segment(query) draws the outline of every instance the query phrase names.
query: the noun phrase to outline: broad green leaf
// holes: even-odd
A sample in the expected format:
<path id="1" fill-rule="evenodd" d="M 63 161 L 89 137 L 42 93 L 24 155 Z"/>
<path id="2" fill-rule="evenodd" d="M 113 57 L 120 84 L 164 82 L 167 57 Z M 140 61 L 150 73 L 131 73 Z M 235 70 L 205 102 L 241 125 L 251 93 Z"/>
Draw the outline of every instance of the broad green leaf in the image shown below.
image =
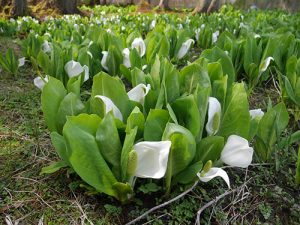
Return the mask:
<path id="1" fill-rule="evenodd" d="M 231 86 L 236 79 L 235 69 L 234 68 L 232 62 L 230 58 L 223 50 L 218 47 L 213 47 L 215 48 L 205 50 L 201 53 L 201 57 L 203 57 L 209 60 L 209 62 L 215 62 L 219 61 L 222 66 L 223 71 L 225 75 L 228 75 L 228 87 L 232 87 Z"/>
<path id="2" fill-rule="evenodd" d="M 61 102 L 65 97 L 67 93 L 67 92 L 63 84 L 58 80 L 52 77 L 51 77 L 47 83 L 45 85 L 43 89 L 41 97 L 42 109 L 48 129 L 52 132 L 55 131 L 60 133 L 59 127 L 57 121 L 58 116 L 58 112 Z"/>
<path id="3" fill-rule="evenodd" d="M 105 160 L 113 166 L 112 170 L 115 175 L 116 178 L 120 177 L 120 158 L 121 154 L 122 146 L 118 132 L 113 115 L 109 113 L 105 115 L 105 116 L 102 120 L 97 130 L 96 135 L 96 139 L 100 152 Z"/>
<path id="4" fill-rule="evenodd" d="M 144 140 L 147 141 L 161 141 L 163 133 L 165 129 L 166 125 L 170 118 L 168 111 L 163 109 L 151 109 L 148 115 L 145 123 L 144 134 Z"/>
<path id="5" fill-rule="evenodd" d="M 127 120 L 126 132 L 128 133 L 133 129 L 136 127 L 138 127 L 136 139 L 143 137 L 144 130 L 145 118 L 143 114 L 138 107 L 135 107 L 134 109 L 129 116 Z"/>
<path id="6" fill-rule="evenodd" d="M 67 151 L 66 146 L 65 140 L 63 136 L 56 132 L 51 132 L 50 136 L 51 138 L 52 143 L 60 158 L 64 161 L 69 164 L 68 158 L 69 156 Z"/>
<path id="7" fill-rule="evenodd" d="M 198 143 L 197 144 L 197 149 L 194 161 L 200 161 L 204 163 L 204 164 L 208 161 L 210 160 L 215 161 L 219 159 L 224 146 L 224 138 L 219 136 L 212 136 L 204 138 Z"/>
<path id="8" fill-rule="evenodd" d="M 57 126 L 60 132 L 60 129 L 61 131 L 67 119 L 67 116 L 75 116 L 81 113 L 84 113 L 85 111 L 85 106 L 81 101 L 79 97 L 75 94 L 71 92 L 72 93 L 67 94 L 61 102 L 61 103 L 58 109 L 57 116 Z"/>
<path id="9" fill-rule="evenodd" d="M 115 77 L 112 77 L 107 74 L 103 72 L 98 73 L 100 74 L 95 75 L 93 79 L 92 94 L 91 104 L 97 104 L 95 99 L 92 99 L 97 95 L 102 95 L 107 97 L 111 99 L 114 104 L 118 107 L 121 112 L 123 116 L 123 119 L 126 120 L 136 104 L 131 101 L 130 101 L 126 92 L 125 89 L 124 85 L 120 79 Z"/>
<path id="10" fill-rule="evenodd" d="M 98 191 L 102 192 L 109 195 L 117 197 L 115 190 L 113 190 L 113 184 L 117 182 L 117 181 L 104 159 L 100 152 L 95 136 L 98 128 L 101 122 L 101 118 L 96 115 L 80 114 L 81 115 L 69 117 L 64 127 L 63 132 L 64 137 L 66 141 L 67 150 L 69 154 L 69 160 L 75 172 L 87 183 L 93 187 Z"/>
<path id="11" fill-rule="evenodd" d="M 250 118 L 248 102 L 247 95 L 246 91 L 245 91 L 243 83 L 236 83 L 232 89 L 232 93 L 229 99 L 228 103 L 223 111 L 220 127 L 219 131 L 217 135 L 222 136 L 226 139 L 233 134 L 243 137 L 247 139 L 249 134 Z"/>
<path id="12" fill-rule="evenodd" d="M 171 185 L 171 181 L 172 177 L 187 168 L 187 167 L 192 161 L 195 155 L 196 149 L 196 145 L 195 140 L 191 132 L 182 126 L 171 123 L 168 123 L 165 130 L 163 135 L 162 140 L 170 140 L 172 143 L 169 155 L 168 165 L 165 177 L 166 177 L 166 192 L 169 193 Z"/>
<path id="13" fill-rule="evenodd" d="M 189 96 L 179 98 L 172 104 L 172 108 L 174 111 L 178 120 L 178 123 L 189 130 L 193 135 L 195 137 L 199 134 L 200 128 L 200 115 L 199 113 L 197 104 L 193 95 L 189 95 Z"/>
<path id="14" fill-rule="evenodd" d="M 209 78 L 207 69 L 200 66 L 199 64 L 193 63 L 183 68 L 180 72 L 180 87 L 181 93 L 185 93 L 192 94 L 196 89 L 199 84 L 202 88 L 210 88 L 210 80 Z"/>
<path id="15" fill-rule="evenodd" d="M 179 78 L 179 74 L 178 72 L 172 64 L 166 59 L 165 59 L 162 64 L 161 67 L 163 75 L 163 80 L 165 87 L 165 94 L 166 100 L 168 103 L 172 103 L 174 101 L 180 96 L 180 92 L 179 87 L 180 89 Z"/>
<path id="16" fill-rule="evenodd" d="M 133 87 L 137 86 L 139 84 L 146 84 L 145 76 L 146 76 L 144 72 L 141 70 L 137 68 L 134 68 L 131 72 L 131 82 Z"/>

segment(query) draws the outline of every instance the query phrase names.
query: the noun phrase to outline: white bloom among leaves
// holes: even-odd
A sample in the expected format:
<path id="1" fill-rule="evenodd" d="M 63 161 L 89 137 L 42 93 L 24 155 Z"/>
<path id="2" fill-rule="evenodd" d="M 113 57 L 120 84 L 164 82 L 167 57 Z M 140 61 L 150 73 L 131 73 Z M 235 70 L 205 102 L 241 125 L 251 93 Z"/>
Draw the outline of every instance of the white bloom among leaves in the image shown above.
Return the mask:
<path id="1" fill-rule="evenodd" d="M 42 45 L 42 51 L 46 53 L 51 52 L 51 48 L 52 49 L 48 41 L 46 40 L 45 40 Z"/>
<path id="2" fill-rule="evenodd" d="M 87 81 L 89 78 L 89 69 L 86 65 L 82 66 L 81 65 L 80 63 L 73 60 L 67 62 L 64 68 L 66 72 L 69 77 L 70 78 L 79 76 L 83 71 L 84 73 L 84 81 Z"/>
<path id="3" fill-rule="evenodd" d="M 217 31 L 213 33 L 212 36 L 212 43 L 215 43 L 218 39 L 218 37 L 220 33 L 221 32 Z"/>
<path id="4" fill-rule="evenodd" d="M 230 181 L 227 173 L 222 168 L 212 167 L 207 171 L 209 172 L 205 172 L 197 173 L 197 175 L 202 182 L 208 182 L 214 178 L 216 177 L 220 177 L 225 181 L 229 188 L 230 188 Z"/>
<path id="5" fill-rule="evenodd" d="M 24 66 L 25 62 L 25 57 L 23 57 L 19 59 L 18 62 L 18 67 L 20 67 Z"/>
<path id="6" fill-rule="evenodd" d="M 194 44 L 195 41 L 193 39 L 189 39 L 183 43 L 179 50 L 177 54 L 177 58 L 180 59 L 181 59 L 186 55 L 190 48 L 192 44 Z"/>
<path id="7" fill-rule="evenodd" d="M 128 48 L 125 48 L 125 50 L 124 48 L 122 52 L 123 56 L 123 63 L 126 68 L 130 68 L 131 67 L 130 58 L 130 52 Z"/>
<path id="8" fill-rule="evenodd" d="M 215 98 L 213 97 L 209 97 L 208 104 L 208 121 L 206 125 L 206 130 L 208 134 L 209 135 L 213 135 L 217 133 L 219 129 L 221 114 L 221 105 L 219 101 Z"/>
<path id="9" fill-rule="evenodd" d="M 273 62 L 274 58 L 272 57 L 268 57 L 261 63 L 260 67 L 259 71 L 260 69 L 260 73 L 262 73 L 266 71 L 269 66 L 272 60 Z"/>
<path id="10" fill-rule="evenodd" d="M 151 88 L 151 85 L 149 84 L 147 84 L 147 86 L 144 84 L 139 84 L 136 86 L 127 93 L 128 96 L 130 100 L 138 102 L 141 104 L 145 103 L 144 102 L 144 99 L 145 97 L 148 93 Z"/>
<path id="11" fill-rule="evenodd" d="M 123 117 L 122 114 L 117 106 L 113 103 L 111 99 L 105 96 L 100 95 L 96 95 L 95 98 L 101 99 L 105 106 L 105 114 L 106 114 L 111 111 L 112 111 L 114 116 L 120 120 L 123 121 Z"/>
<path id="12" fill-rule="evenodd" d="M 101 61 L 101 65 L 107 72 L 108 70 L 107 63 L 108 51 L 102 51 L 103 56 Z"/>
<path id="13" fill-rule="evenodd" d="M 131 47 L 136 49 L 140 56 L 143 57 L 145 55 L 146 51 L 146 46 L 142 38 L 135 38 L 132 43 Z"/>
<path id="14" fill-rule="evenodd" d="M 158 179 L 162 178 L 165 174 L 167 169 L 168 159 L 169 154 L 171 145 L 171 141 L 165 141 L 153 142 L 145 141 L 137 143 L 133 146 L 133 150 L 137 152 L 137 165 L 135 173 L 135 177 L 146 178 L 151 178 Z"/>
<path id="15" fill-rule="evenodd" d="M 40 89 L 41 91 L 45 85 L 49 80 L 49 76 L 47 74 L 45 78 L 42 78 L 39 76 L 34 79 L 34 85 Z"/>
<path id="16" fill-rule="evenodd" d="M 260 109 L 254 109 L 256 110 L 251 110 L 249 111 L 251 119 L 260 118 L 262 118 L 264 116 L 264 112 Z"/>
<path id="17" fill-rule="evenodd" d="M 232 166 L 244 168 L 248 167 L 251 164 L 254 151 L 252 147 L 249 147 L 249 144 L 247 140 L 239 136 L 235 135 L 231 135 L 230 137 L 229 135 L 227 142 L 224 147 L 221 154 L 221 160 L 226 164 Z"/>

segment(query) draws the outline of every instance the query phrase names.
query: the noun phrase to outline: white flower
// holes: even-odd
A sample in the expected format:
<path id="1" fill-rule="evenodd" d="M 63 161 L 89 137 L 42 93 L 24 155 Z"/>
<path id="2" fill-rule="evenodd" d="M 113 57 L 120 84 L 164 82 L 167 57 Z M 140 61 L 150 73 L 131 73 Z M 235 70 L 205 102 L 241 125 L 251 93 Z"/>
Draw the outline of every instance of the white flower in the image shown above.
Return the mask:
<path id="1" fill-rule="evenodd" d="M 221 154 L 221 160 L 225 163 L 231 166 L 239 167 L 244 168 L 248 167 L 250 165 L 252 161 L 253 153 L 254 152 L 252 147 L 249 147 L 249 144 L 247 140 L 239 136 L 236 135 L 232 135 L 228 138 L 227 142 L 224 147 Z"/>
<path id="2" fill-rule="evenodd" d="M 217 133 L 219 128 L 220 123 L 221 111 L 221 105 L 219 101 L 215 98 L 213 97 L 209 97 L 208 104 L 208 121 L 206 125 L 206 130 L 208 134 L 209 135 L 213 135 Z"/>
<path id="3" fill-rule="evenodd" d="M 103 56 L 101 61 L 101 65 L 107 72 L 108 70 L 107 63 L 108 51 L 102 51 Z"/>
<path id="4" fill-rule="evenodd" d="M 148 66 L 147 65 L 143 65 L 142 68 L 143 72 Z"/>
<path id="5" fill-rule="evenodd" d="M 70 78 L 78 76 L 83 72 L 84 72 L 84 81 L 88 80 L 89 78 L 89 69 L 86 65 L 82 66 L 81 65 L 80 63 L 73 60 L 67 62 L 64 68 L 66 72 L 69 77 Z"/>
<path id="6" fill-rule="evenodd" d="M 260 73 L 262 73 L 266 71 L 269 66 L 270 62 L 274 60 L 274 58 L 272 57 L 267 57 L 260 65 Z"/>
<path id="7" fill-rule="evenodd" d="M 148 93 L 151 88 L 151 85 L 149 84 L 147 84 L 147 86 L 144 84 L 139 84 L 136 86 L 127 93 L 128 96 L 130 100 L 138 102 L 142 104 L 144 103 L 144 99 L 145 97 Z"/>
<path id="8" fill-rule="evenodd" d="M 181 59 L 186 55 L 192 44 L 194 44 L 194 40 L 193 39 L 189 39 L 183 43 L 177 54 L 177 58 L 180 59 Z"/>
<path id="9" fill-rule="evenodd" d="M 23 58 L 18 59 L 18 67 L 20 67 L 24 66 L 25 62 L 25 57 L 21 57 Z"/>
<path id="10" fill-rule="evenodd" d="M 264 116 L 264 112 L 260 109 L 254 109 L 256 110 L 251 110 L 249 111 L 251 119 L 254 119 L 258 117 L 259 118 L 263 117 Z"/>
<path id="11" fill-rule="evenodd" d="M 195 31 L 195 37 L 198 42 L 199 39 L 201 28 L 197 28 Z"/>
<path id="12" fill-rule="evenodd" d="M 130 52 L 128 48 L 125 48 L 125 50 L 124 48 L 122 52 L 123 56 L 123 63 L 125 66 L 125 67 L 129 68 L 131 67 L 130 58 Z"/>
<path id="13" fill-rule="evenodd" d="M 165 174 L 167 169 L 168 159 L 169 154 L 171 145 L 171 141 L 163 141 L 155 142 L 143 141 L 145 142 L 140 142 L 134 145 L 133 148 L 136 151 L 137 155 L 137 167 L 135 172 L 135 176 L 137 177 L 146 178 L 151 178 L 158 179 L 162 178 Z"/>
<path id="14" fill-rule="evenodd" d="M 122 121 L 123 121 L 123 117 L 122 114 L 118 108 L 112 101 L 111 99 L 105 96 L 100 95 L 96 95 L 95 98 L 101 99 L 105 106 L 105 114 L 106 114 L 111 111 L 112 111 L 115 117 Z"/>
<path id="15" fill-rule="evenodd" d="M 152 21 L 150 25 L 150 29 L 154 29 L 156 25 L 156 20 L 152 20 Z"/>
<path id="16" fill-rule="evenodd" d="M 212 167 L 209 171 L 205 173 L 201 172 L 202 173 L 197 173 L 198 178 L 203 182 L 208 182 L 214 178 L 219 176 L 220 177 L 225 181 L 229 188 L 230 188 L 230 181 L 227 173 L 222 168 Z"/>
<path id="17" fill-rule="evenodd" d="M 217 31 L 213 33 L 212 36 L 212 43 L 215 43 L 217 40 L 220 33 L 221 32 Z"/>
<path id="18" fill-rule="evenodd" d="M 47 74 L 46 77 L 42 79 L 40 76 L 39 76 L 34 79 L 34 85 L 41 90 L 42 90 L 44 86 L 49 80 L 49 76 Z"/>
<path id="19" fill-rule="evenodd" d="M 179 22 L 178 27 L 179 30 L 183 29 L 183 25 L 180 23 Z"/>
<path id="20" fill-rule="evenodd" d="M 131 47 L 136 49 L 140 56 L 143 57 L 145 55 L 146 51 L 146 46 L 142 38 L 135 38 L 132 43 Z"/>
<path id="21" fill-rule="evenodd" d="M 46 52 L 44 53 L 51 52 L 51 47 L 48 41 L 46 40 L 45 40 L 42 45 L 42 51 Z"/>

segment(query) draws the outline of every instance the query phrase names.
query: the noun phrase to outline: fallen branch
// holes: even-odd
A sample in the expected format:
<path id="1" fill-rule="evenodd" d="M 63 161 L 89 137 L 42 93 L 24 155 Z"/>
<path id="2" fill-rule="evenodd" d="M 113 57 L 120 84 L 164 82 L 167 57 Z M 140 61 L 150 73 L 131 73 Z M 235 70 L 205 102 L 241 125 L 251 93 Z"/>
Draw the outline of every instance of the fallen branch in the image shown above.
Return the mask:
<path id="1" fill-rule="evenodd" d="M 130 225 L 134 224 L 138 221 L 142 219 L 148 215 L 149 214 L 155 211 L 172 203 L 178 200 L 183 197 L 190 192 L 194 190 L 194 188 L 198 185 L 199 181 L 196 181 L 193 186 L 188 189 L 179 195 L 170 200 L 159 205 L 154 207 L 147 211 L 143 214 L 135 219 L 126 224 L 126 225 Z"/>
<path id="2" fill-rule="evenodd" d="M 206 209 L 212 205 L 217 203 L 220 200 L 228 195 L 232 194 L 232 193 L 236 192 L 246 186 L 246 184 L 252 179 L 250 179 L 244 183 L 240 186 L 234 189 L 227 191 L 224 193 L 218 196 L 214 199 L 207 203 L 202 207 L 198 210 L 197 215 L 196 221 L 195 224 L 200 225 L 201 213 Z"/>

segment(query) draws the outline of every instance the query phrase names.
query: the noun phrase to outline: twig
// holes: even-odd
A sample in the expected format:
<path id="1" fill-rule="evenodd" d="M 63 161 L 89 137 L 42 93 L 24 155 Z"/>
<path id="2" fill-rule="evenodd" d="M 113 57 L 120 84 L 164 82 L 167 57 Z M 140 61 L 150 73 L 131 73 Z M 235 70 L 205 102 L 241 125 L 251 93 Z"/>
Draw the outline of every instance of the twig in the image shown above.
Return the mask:
<path id="1" fill-rule="evenodd" d="M 207 203 L 202 207 L 198 210 L 195 224 L 200 225 L 200 218 L 201 214 L 204 210 L 212 205 L 213 205 L 223 198 L 243 188 L 251 179 L 250 179 L 244 183 L 239 187 L 226 192 L 218 196 L 214 199 Z"/>
<path id="2" fill-rule="evenodd" d="M 142 219 L 148 215 L 149 214 L 155 211 L 172 203 L 175 201 L 176 201 L 183 197 L 190 192 L 198 185 L 199 181 L 196 181 L 193 186 L 179 195 L 170 200 L 159 205 L 154 207 L 147 211 L 143 214 L 135 219 L 127 223 L 126 225 L 130 225 L 134 224 L 138 221 Z"/>

